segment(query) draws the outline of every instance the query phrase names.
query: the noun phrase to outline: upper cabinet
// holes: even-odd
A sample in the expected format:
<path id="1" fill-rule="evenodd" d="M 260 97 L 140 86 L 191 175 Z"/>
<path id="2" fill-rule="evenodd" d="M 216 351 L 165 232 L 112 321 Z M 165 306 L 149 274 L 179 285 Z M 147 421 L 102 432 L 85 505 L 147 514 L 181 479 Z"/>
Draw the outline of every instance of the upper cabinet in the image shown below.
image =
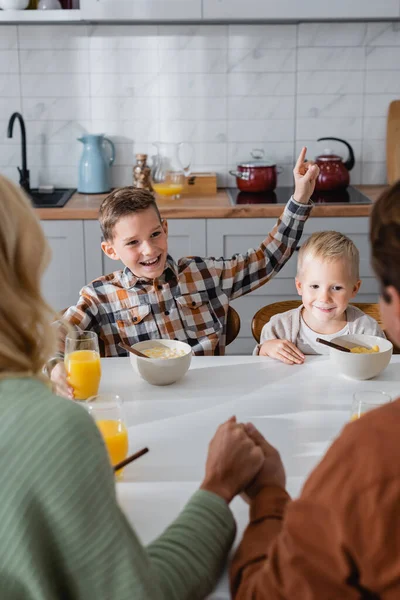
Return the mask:
<path id="1" fill-rule="evenodd" d="M 285 21 L 331 20 L 400 18 L 400 5 L 399 0 L 381 0 L 377 1 L 359 0 L 310 0 L 303 2 L 295 0 L 247 0 L 203 0 L 203 19 L 223 21 L 227 22 L 252 20 Z"/>
<path id="2" fill-rule="evenodd" d="M 82 20 L 105 21 L 138 20 L 143 21 L 178 21 L 201 20 L 201 0 L 80 0 Z"/>

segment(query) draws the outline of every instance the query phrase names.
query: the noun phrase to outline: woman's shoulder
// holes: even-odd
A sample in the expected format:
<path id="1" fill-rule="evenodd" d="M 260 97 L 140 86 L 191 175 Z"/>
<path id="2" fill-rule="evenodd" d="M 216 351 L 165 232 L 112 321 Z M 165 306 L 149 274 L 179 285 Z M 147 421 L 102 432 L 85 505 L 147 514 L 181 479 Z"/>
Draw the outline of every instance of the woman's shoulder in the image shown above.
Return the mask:
<path id="1" fill-rule="evenodd" d="M 28 428 L 33 419 L 35 419 L 35 427 L 50 427 L 54 430 L 58 428 L 67 429 L 71 427 L 90 428 L 92 424 L 92 420 L 83 407 L 72 401 L 58 396 L 53 393 L 50 386 L 43 380 L 33 377 L 21 377 L 15 376 L 0 380 L 0 415 L 12 417 L 13 413 L 18 420 L 20 427 L 25 423 Z M 44 421 L 39 421 L 42 414 Z"/>

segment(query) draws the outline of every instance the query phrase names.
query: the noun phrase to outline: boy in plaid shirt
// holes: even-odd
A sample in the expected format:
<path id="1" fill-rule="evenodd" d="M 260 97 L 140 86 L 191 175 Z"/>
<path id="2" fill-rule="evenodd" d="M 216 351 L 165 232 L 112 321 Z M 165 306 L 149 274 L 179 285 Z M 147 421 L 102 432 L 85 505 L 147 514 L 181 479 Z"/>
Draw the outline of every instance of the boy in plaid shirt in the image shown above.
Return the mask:
<path id="1" fill-rule="evenodd" d="M 91 330 L 97 333 L 104 348 L 105 356 L 123 356 L 127 354 L 119 345 L 121 341 L 130 346 L 139 341 L 164 338 L 185 341 L 191 345 L 193 353 L 197 355 L 222 355 L 225 351 L 227 315 L 230 301 L 254 290 L 266 283 L 281 269 L 296 248 L 311 209 L 309 199 L 314 189 L 319 170 L 315 164 L 305 161 L 306 148 L 303 148 L 294 169 L 295 191 L 273 229 L 257 249 L 234 255 L 231 259 L 190 257 L 182 258 L 176 262 L 168 253 L 168 223 L 161 218 L 153 195 L 149 192 L 128 187 L 114 190 L 102 202 L 99 218 L 104 238 L 102 249 L 109 258 L 122 261 L 126 268 L 97 279 L 82 289 L 77 305 L 69 308 L 63 318 L 79 330 Z M 65 369 L 61 355 L 49 362 L 48 371 L 60 394 L 72 398 L 74 390 L 67 384 Z"/>

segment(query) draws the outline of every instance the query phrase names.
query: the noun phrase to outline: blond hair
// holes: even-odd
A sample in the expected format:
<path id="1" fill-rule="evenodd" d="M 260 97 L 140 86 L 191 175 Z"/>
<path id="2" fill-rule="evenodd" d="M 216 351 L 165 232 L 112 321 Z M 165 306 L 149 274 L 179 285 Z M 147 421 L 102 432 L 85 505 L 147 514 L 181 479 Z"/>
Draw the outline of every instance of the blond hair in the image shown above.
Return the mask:
<path id="1" fill-rule="evenodd" d="M 113 240 L 113 231 L 116 224 L 122 217 L 145 210 L 151 206 L 155 211 L 161 223 L 161 217 L 153 194 L 149 191 L 128 186 L 126 187 L 118 188 L 112 191 L 103 201 L 100 207 L 99 214 L 99 221 L 104 239 L 110 242 Z"/>
<path id="2" fill-rule="evenodd" d="M 41 277 L 49 261 L 50 251 L 39 223 L 29 201 L 16 185 L 0 175 L 0 279 L 1 283 L 0 306 L 0 374 L 14 373 L 21 375 L 31 374 L 40 375 L 43 366 L 50 357 L 54 348 L 54 337 L 51 322 L 54 317 L 54 312 L 43 299 L 41 292 Z"/>
<path id="3" fill-rule="evenodd" d="M 345 235 L 335 231 L 325 231 L 313 233 L 302 246 L 299 251 L 297 272 L 299 276 L 304 267 L 306 261 L 315 258 L 330 262 L 341 260 L 347 263 L 351 275 L 355 281 L 359 281 L 359 252 L 352 240 Z"/>

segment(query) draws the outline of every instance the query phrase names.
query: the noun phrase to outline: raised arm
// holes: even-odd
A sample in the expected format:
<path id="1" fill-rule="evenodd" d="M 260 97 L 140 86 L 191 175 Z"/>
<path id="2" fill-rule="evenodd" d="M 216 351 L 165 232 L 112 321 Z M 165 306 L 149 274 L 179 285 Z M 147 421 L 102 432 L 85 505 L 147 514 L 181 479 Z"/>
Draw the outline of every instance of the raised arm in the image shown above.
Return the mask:
<path id="1" fill-rule="evenodd" d="M 304 162 L 306 151 L 304 147 L 299 156 L 293 172 L 295 181 L 295 191 L 273 229 L 257 249 L 251 249 L 244 254 L 236 254 L 230 259 L 219 259 L 214 262 L 219 276 L 222 288 L 230 299 L 237 298 L 254 290 L 264 284 L 280 271 L 295 250 L 301 237 L 305 222 L 310 214 L 311 208 L 309 201 L 315 186 L 315 182 L 319 172 L 318 166 L 310 162 Z"/>

